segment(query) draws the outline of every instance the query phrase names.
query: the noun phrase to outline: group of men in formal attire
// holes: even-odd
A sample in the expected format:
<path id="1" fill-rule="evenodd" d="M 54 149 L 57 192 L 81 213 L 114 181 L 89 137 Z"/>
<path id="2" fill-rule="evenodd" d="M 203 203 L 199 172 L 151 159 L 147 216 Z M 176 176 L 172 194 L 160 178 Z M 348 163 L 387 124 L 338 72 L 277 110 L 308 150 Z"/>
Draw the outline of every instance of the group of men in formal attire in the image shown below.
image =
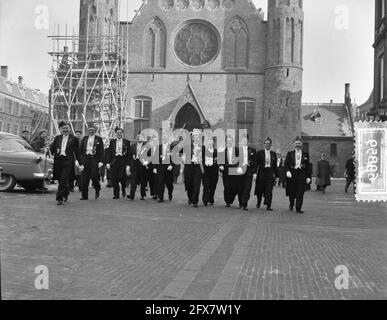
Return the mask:
<path id="1" fill-rule="evenodd" d="M 171 143 L 169 137 L 163 133 L 160 145 L 156 136 L 141 140 L 133 144 L 123 137 L 123 129 L 115 128 L 116 137 L 110 141 L 109 147 L 105 150 L 103 139 L 96 135 L 96 128 L 91 125 L 88 129 L 89 135 L 80 140 L 71 134 L 69 124 L 62 122 L 59 126 L 62 133 L 56 137 L 50 147 L 50 151 L 54 158 L 54 179 L 59 181 L 56 198 L 58 206 L 67 202 L 70 192 L 70 177 L 75 165 L 81 171 L 81 200 L 89 200 L 89 185 L 91 180 L 95 191 L 95 199 L 100 198 L 100 169 L 105 166 L 110 172 L 111 183 L 113 188 L 113 199 L 120 199 L 120 194 L 126 197 L 127 178 L 130 174 L 130 192 L 127 198 L 133 201 L 139 185 L 141 200 L 145 200 L 148 184 L 152 198 L 160 203 L 164 202 L 166 190 L 169 201 L 173 200 L 174 182 L 174 174 L 177 166 L 184 165 L 184 184 L 189 204 L 196 208 L 199 204 L 200 190 L 203 185 L 202 200 L 204 206 L 214 205 L 216 188 L 221 174 L 223 180 L 224 192 L 224 200 L 227 208 L 231 207 L 237 197 L 239 204 L 239 208 L 247 211 L 252 189 L 255 183 L 255 195 L 257 199 L 257 208 L 261 208 L 262 202 L 268 211 L 273 211 L 273 189 L 277 179 L 280 175 L 277 154 L 271 150 L 272 142 L 270 138 L 266 139 L 263 150 L 257 151 L 249 146 L 249 137 L 246 135 L 241 138 L 241 145 L 236 147 L 234 138 L 227 135 L 225 145 L 218 147 L 216 139 L 212 138 L 203 143 L 201 134 L 193 133 L 188 140 Z M 289 209 L 302 213 L 303 200 L 306 184 L 311 184 L 311 175 L 308 154 L 302 150 L 302 142 L 299 137 L 294 142 L 294 150 L 288 153 L 283 166 L 286 177 L 286 194 L 290 199 Z"/>

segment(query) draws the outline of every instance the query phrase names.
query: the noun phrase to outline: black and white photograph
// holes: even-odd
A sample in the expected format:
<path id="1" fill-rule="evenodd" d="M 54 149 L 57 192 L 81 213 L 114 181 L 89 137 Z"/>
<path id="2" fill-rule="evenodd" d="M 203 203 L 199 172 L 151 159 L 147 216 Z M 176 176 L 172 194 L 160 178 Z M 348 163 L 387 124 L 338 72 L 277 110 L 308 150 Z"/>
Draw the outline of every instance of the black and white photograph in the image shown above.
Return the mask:
<path id="1" fill-rule="evenodd" d="M 0 276 L 1 300 L 67 301 L 82 300 L 113 300 L 145 302 L 138 311 L 138 319 L 188 319 L 196 316 L 240 319 L 247 311 L 246 302 L 316 300 L 387 300 L 387 0 L 0 0 Z"/>

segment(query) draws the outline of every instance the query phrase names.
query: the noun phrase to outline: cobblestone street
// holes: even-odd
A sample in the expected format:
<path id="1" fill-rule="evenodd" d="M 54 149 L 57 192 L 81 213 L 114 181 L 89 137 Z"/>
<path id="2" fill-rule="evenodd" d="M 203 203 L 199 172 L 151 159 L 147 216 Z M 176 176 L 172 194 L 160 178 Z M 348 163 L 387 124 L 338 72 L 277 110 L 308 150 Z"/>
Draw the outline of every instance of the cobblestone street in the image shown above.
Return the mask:
<path id="1" fill-rule="evenodd" d="M 54 186 L 50 186 L 50 193 L 46 195 L 25 193 L 22 189 L 9 194 L 0 194 L 1 286 L 2 299 L 242 299 L 387 299 L 387 273 L 386 204 L 355 203 L 353 194 L 344 194 L 343 181 L 335 181 L 325 195 L 314 191 L 307 193 L 305 200 L 305 215 L 288 212 L 288 203 L 283 190 L 276 187 L 274 199 L 274 213 L 255 209 L 255 199 L 250 202 L 250 209 L 247 213 L 235 208 L 225 209 L 222 199 L 223 188 L 219 184 L 216 207 L 197 209 L 187 206 L 182 183 L 177 185 L 173 201 L 159 204 L 152 200 L 130 202 L 125 199 L 113 200 L 110 189 L 104 189 L 101 200 L 79 201 L 79 193 L 72 194 L 69 203 L 61 207 L 56 206 Z M 49 269 L 49 290 L 39 291 L 34 288 L 35 266 L 44 265 Z M 340 265 L 347 266 L 350 278 L 348 290 L 336 290 L 335 285 L 335 268 Z"/>

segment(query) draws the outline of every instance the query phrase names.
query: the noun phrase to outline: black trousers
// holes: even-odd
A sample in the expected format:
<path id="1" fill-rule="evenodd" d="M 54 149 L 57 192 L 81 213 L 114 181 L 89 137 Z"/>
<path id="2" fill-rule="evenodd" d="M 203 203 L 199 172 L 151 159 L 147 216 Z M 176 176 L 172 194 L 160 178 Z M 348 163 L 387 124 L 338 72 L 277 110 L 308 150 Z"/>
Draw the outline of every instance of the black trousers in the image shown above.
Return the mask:
<path id="1" fill-rule="evenodd" d="M 303 203 L 306 186 L 306 174 L 304 170 L 298 169 L 293 169 L 291 170 L 292 178 L 287 180 L 289 197 L 290 202 L 290 206 L 293 207 L 295 206 L 297 211 L 303 210 L 302 209 Z"/>
<path id="2" fill-rule="evenodd" d="M 168 191 L 168 196 L 172 198 L 174 188 L 173 179 L 173 169 L 172 171 L 168 171 L 167 169 L 169 165 L 161 165 L 157 167 L 156 184 L 157 182 L 157 194 L 160 200 L 164 200 L 165 187 L 167 187 Z"/>
<path id="3" fill-rule="evenodd" d="M 355 178 L 353 177 L 347 177 L 346 180 L 345 193 L 346 191 L 347 193 L 350 186 L 352 182 L 353 184 L 354 193 L 356 190 L 355 182 Z"/>
<path id="4" fill-rule="evenodd" d="M 203 199 L 202 199 L 204 204 L 211 203 L 215 203 L 214 199 L 215 193 L 219 179 L 219 169 L 217 165 L 215 165 L 210 167 L 208 166 L 204 166 L 204 170 L 205 172 L 202 178 L 203 184 Z"/>
<path id="5" fill-rule="evenodd" d="M 127 182 L 126 169 L 126 163 L 123 157 L 116 157 L 116 158 L 112 163 L 110 169 L 110 173 L 113 190 L 114 197 L 118 197 L 119 199 L 120 193 L 120 186 L 121 184 L 122 192 L 125 193 L 125 191 Z"/>
<path id="6" fill-rule="evenodd" d="M 82 189 L 81 187 L 82 193 L 82 198 L 87 199 L 88 199 L 88 192 L 90 181 L 91 180 L 92 180 L 93 186 L 98 193 L 101 189 L 100 180 L 100 171 L 98 167 L 98 159 L 95 157 L 90 156 L 86 156 L 84 165 L 84 169 L 82 173 Z"/>
<path id="7" fill-rule="evenodd" d="M 262 200 L 263 195 L 265 199 L 264 205 L 271 207 L 272 205 L 273 194 L 273 190 L 275 182 L 274 176 L 273 169 L 269 168 L 261 169 L 258 173 L 256 184 L 256 189 L 255 193 L 257 197 L 257 204 L 261 206 Z"/>
<path id="8" fill-rule="evenodd" d="M 153 172 L 153 168 L 149 167 L 150 168 L 146 169 L 146 174 L 147 184 L 149 184 L 151 198 L 158 195 L 157 188 L 157 181 L 156 176 Z"/>
<path id="9" fill-rule="evenodd" d="M 238 196 L 239 202 L 242 207 L 246 207 L 248 206 L 248 202 L 250 199 L 251 192 L 253 179 L 253 173 L 251 169 L 249 168 L 248 167 L 246 173 L 242 176 L 240 178 L 240 182 Z"/>
<path id="10" fill-rule="evenodd" d="M 61 157 L 56 160 L 57 161 L 56 165 L 58 172 L 57 171 L 59 186 L 58 184 L 58 188 L 56 196 L 56 200 L 59 201 L 63 201 L 65 197 L 68 197 L 70 193 L 70 180 L 72 176 L 71 172 L 72 173 L 74 169 L 74 161 L 68 159 L 64 157 Z"/>
<path id="11" fill-rule="evenodd" d="M 235 198 L 238 194 L 240 187 L 241 176 L 234 175 L 228 175 L 227 173 L 223 173 L 224 196 L 224 200 L 227 205 L 232 205 L 235 199 Z"/>
<path id="12" fill-rule="evenodd" d="M 184 178 L 185 188 L 187 193 L 188 199 L 192 204 L 196 205 L 199 203 L 199 199 L 200 189 L 202 181 L 202 174 L 201 170 L 200 165 L 194 164 L 187 164 L 185 167 L 184 174 Z"/>
<path id="13" fill-rule="evenodd" d="M 133 197 L 134 199 L 138 184 L 140 184 L 140 191 L 141 197 L 146 197 L 147 174 L 145 167 L 140 164 L 142 163 L 135 163 L 131 170 L 131 177 L 130 196 L 132 199 Z"/>

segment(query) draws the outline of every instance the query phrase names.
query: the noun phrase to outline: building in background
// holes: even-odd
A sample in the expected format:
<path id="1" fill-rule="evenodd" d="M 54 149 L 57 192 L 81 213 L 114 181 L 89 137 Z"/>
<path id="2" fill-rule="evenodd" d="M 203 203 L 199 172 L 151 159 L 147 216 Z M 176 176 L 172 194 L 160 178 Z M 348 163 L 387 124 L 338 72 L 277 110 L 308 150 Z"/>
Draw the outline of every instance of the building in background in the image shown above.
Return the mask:
<path id="1" fill-rule="evenodd" d="M 314 168 L 314 177 L 316 173 L 316 165 L 322 153 L 327 154 L 327 159 L 330 163 L 335 177 L 340 178 L 344 177 L 345 167 L 346 161 L 353 156 L 354 144 L 354 123 L 351 98 L 350 95 L 350 87 L 348 83 L 346 86 L 345 103 L 331 103 L 313 104 L 304 103 L 302 107 L 302 137 L 304 141 L 304 150 L 310 154 L 310 158 Z"/>
<path id="2" fill-rule="evenodd" d="M 382 121 L 387 121 L 387 0 L 375 0 L 375 41 L 373 46 L 375 51 L 374 58 L 374 82 L 373 97 L 368 100 L 365 104 L 359 106 L 358 111 L 359 119 Z"/>
<path id="3" fill-rule="evenodd" d="M 118 0 L 81 0 L 80 5 L 80 19 L 79 36 L 66 38 L 60 35 L 53 38 L 54 42 L 66 42 L 68 47 L 58 46 L 52 54 L 55 64 L 53 70 L 53 109 L 55 120 L 70 120 L 73 129 L 85 128 L 91 122 L 99 122 L 102 137 L 114 134 L 115 125 L 124 123 L 126 136 L 135 138 L 141 129 L 154 128 L 158 131 L 166 121 L 172 129 L 218 128 L 227 129 L 246 129 L 253 143 L 260 146 L 269 135 L 273 140 L 273 147 L 285 153 L 295 137 L 301 133 L 301 115 L 303 60 L 304 16 L 302 0 L 270 0 L 268 4 L 268 18 L 266 22 L 262 11 L 249 0 L 176 0 L 144 1 L 132 21 L 118 23 Z"/>
<path id="4" fill-rule="evenodd" d="M 26 87 L 23 82 L 23 78 L 19 77 L 18 82 L 8 81 L 8 66 L 1 66 L 0 87 L 0 131 L 8 132 L 13 134 L 20 135 L 23 130 L 28 130 L 32 137 L 38 134 L 40 130 L 48 128 L 48 97 L 38 90 L 34 90 Z"/>

